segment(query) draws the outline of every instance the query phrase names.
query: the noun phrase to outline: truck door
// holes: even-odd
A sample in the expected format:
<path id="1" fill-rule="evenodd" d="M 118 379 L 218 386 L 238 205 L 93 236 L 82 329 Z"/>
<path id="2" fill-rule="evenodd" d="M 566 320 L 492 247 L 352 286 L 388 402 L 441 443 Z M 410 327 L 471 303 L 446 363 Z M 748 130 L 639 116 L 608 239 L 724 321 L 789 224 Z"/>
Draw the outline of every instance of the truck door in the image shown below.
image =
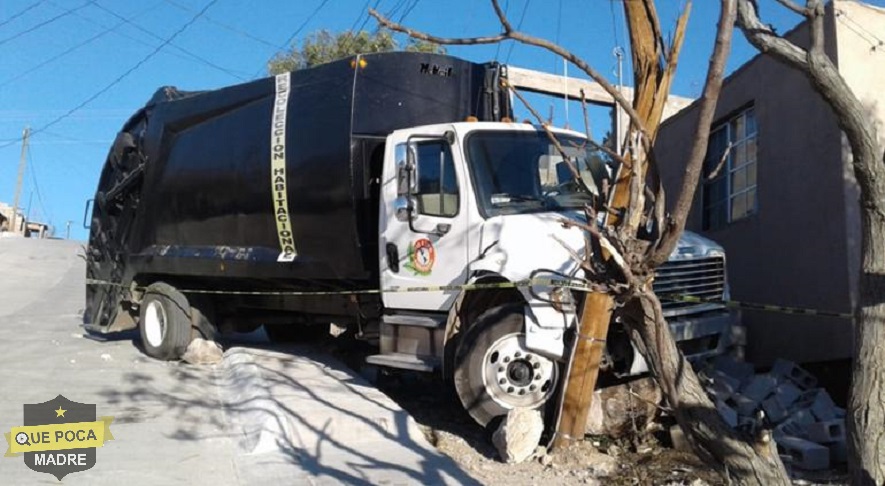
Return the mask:
<path id="1" fill-rule="evenodd" d="M 469 186 L 461 149 L 453 132 L 443 127 L 398 131 L 389 137 L 385 162 L 380 213 L 380 277 L 382 289 L 459 284 L 465 283 L 467 274 L 467 196 Z M 436 311 L 447 310 L 457 295 L 457 291 L 441 292 L 385 292 L 382 297 L 386 308 Z"/>

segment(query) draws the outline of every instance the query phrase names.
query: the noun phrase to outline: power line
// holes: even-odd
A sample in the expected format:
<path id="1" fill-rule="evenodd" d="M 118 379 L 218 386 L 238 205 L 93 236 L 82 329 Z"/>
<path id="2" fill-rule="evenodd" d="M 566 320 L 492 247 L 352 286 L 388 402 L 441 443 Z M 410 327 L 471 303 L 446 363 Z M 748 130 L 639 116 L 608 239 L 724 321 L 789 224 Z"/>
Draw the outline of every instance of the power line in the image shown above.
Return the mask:
<path id="1" fill-rule="evenodd" d="M 289 37 L 281 46 L 277 46 L 279 50 L 284 51 L 289 48 L 291 41 L 297 37 L 300 33 L 313 19 L 328 2 L 330 0 L 322 0 L 321 2 L 306 19 Z M 258 77 L 267 66 L 258 69 L 252 77 Z M 275 52 L 266 62 L 266 64 L 272 60 L 276 54 Z"/>
<path id="2" fill-rule="evenodd" d="M 495 61 L 498 61 L 499 53 L 500 52 L 501 42 L 497 42 L 496 45 L 495 57 Z M 504 15 L 506 18 L 510 4 L 510 0 L 507 0 L 504 7 Z"/>
<path id="3" fill-rule="evenodd" d="M 840 20 L 844 25 L 866 41 L 871 44 L 871 50 L 875 51 L 879 48 L 885 46 L 885 42 L 874 33 L 860 23 L 853 19 L 844 11 L 840 9 L 836 9 L 836 18 Z M 844 21 L 846 20 L 850 22 L 857 28 L 853 28 Z M 860 33 L 857 29 L 864 32 Z"/>
<path id="4" fill-rule="evenodd" d="M 183 32 L 195 22 L 211 7 L 219 0 L 210 0 L 205 6 L 188 21 L 158 46 L 129 69 L 115 79 L 110 83 L 88 98 L 73 108 L 39 128 L 31 131 L 32 136 L 38 133 L 42 132 L 60 122 L 87 105 L 109 90 L 156 55 L 161 50 L 168 45 L 179 35 Z M 4 148 L 18 141 L 17 139 L 10 142 L 0 145 L 0 149 Z"/>
<path id="5" fill-rule="evenodd" d="M 225 73 L 240 80 L 245 81 L 244 77 L 227 68 L 218 65 L 208 60 L 189 50 L 179 46 L 173 43 L 169 43 L 170 47 L 175 49 L 210 67 Z M 162 37 L 132 21 L 124 17 L 96 2 L 95 7 L 121 20 L 125 23 L 154 38 L 163 41 Z"/>
<path id="6" fill-rule="evenodd" d="M 398 23 L 402 24 L 403 23 L 405 19 L 418 4 L 421 0 L 414 0 L 412 4 L 407 8 L 406 8 L 404 12 L 400 17 L 398 21 Z"/>
<path id="7" fill-rule="evenodd" d="M 269 41 L 237 27 L 214 19 L 214 18 L 204 14 L 202 20 L 241 36 L 277 50 L 277 45 Z M 197 10 L 173 0 L 163 0 L 168 4 L 185 11 L 193 13 Z"/>
<path id="8" fill-rule="evenodd" d="M 65 56 L 78 49 L 91 43 L 109 33 L 117 29 L 126 23 L 124 20 L 115 25 L 100 32 L 71 47 L 60 53 L 5 81 L 0 83 L 0 87 L 3 87 Z M 153 10 L 159 3 L 159 2 L 131 17 L 129 18 L 134 18 L 142 14 L 147 11 Z"/>
<path id="9" fill-rule="evenodd" d="M 291 41 L 296 38 L 301 31 L 305 28 L 328 2 L 328 0 L 323 0 L 318 6 L 307 18 L 283 44 L 280 48 L 285 50 L 289 46 Z"/>
<path id="10" fill-rule="evenodd" d="M 4 26 L 10 22 L 15 20 L 28 12 L 41 5 L 46 0 L 39 0 L 13 15 L 8 18 L 0 23 L 0 27 Z"/>
<path id="11" fill-rule="evenodd" d="M 557 20 L 555 41 L 557 45 L 560 44 L 560 40 L 561 28 L 562 22 L 563 4 L 562 0 L 559 0 L 558 5 L 558 15 Z M 554 53 L 553 57 L 554 55 L 553 72 L 558 74 L 559 56 Z"/>
<path id="12" fill-rule="evenodd" d="M 48 210 L 43 200 L 42 192 L 37 181 L 36 168 L 32 156 L 32 148 L 27 154 L 29 165 L 29 171 L 35 191 L 37 195 L 39 207 L 40 206 L 42 215 L 48 219 L 49 226 L 53 226 L 53 219 L 52 215 Z"/>
<path id="13" fill-rule="evenodd" d="M 4 44 L 20 37 L 52 23 L 64 17 L 95 3 L 96 0 L 91 0 L 83 4 L 65 11 L 47 20 L 42 22 L 0 41 L 0 45 Z"/>
<path id="14" fill-rule="evenodd" d="M 120 30 L 115 30 L 114 33 L 129 40 L 152 49 L 155 45 L 140 38 L 126 33 Z M 74 12 L 73 15 L 85 21 L 98 26 L 104 29 L 109 29 L 109 27 L 103 23 L 95 20 L 78 12 Z M 166 54 L 183 60 L 194 61 L 192 57 L 187 56 L 174 51 L 167 51 Z M 50 0 L 48 3 L 57 7 L 62 8 Z"/>
<path id="15" fill-rule="evenodd" d="M 519 31 L 521 28 L 526 15 L 527 10 L 530 0 L 525 0 L 523 7 L 523 9 L 521 13 L 520 18 L 517 24 L 516 30 Z M 505 64 L 508 64 L 512 53 L 515 46 L 517 42 L 511 41 L 506 59 Z"/>

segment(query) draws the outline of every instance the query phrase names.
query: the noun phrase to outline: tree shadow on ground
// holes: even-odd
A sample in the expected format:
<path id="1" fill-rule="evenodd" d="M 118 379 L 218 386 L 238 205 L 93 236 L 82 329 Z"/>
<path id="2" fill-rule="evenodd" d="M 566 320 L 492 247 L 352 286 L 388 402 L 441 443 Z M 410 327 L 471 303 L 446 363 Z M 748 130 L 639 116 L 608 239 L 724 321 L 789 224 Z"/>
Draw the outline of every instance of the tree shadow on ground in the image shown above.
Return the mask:
<path id="1" fill-rule="evenodd" d="M 379 483 L 391 478 L 392 482 L 479 484 L 456 464 L 427 445 L 407 414 L 363 379 L 323 353 L 304 347 L 272 346 L 259 341 L 248 339 L 228 343 L 224 361 L 213 367 L 198 367 L 180 363 L 168 363 L 162 371 L 172 378 L 173 385 L 160 386 L 151 371 L 128 372 L 121 383 L 101 390 L 106 403 L 119 409 L 118 423 L 149 422 L 159 413 L 175 418 L 171 430 L 167 426 L 163 433 L 168 440 L 193 441 L 226 438 L 234 442 L 234 460 L 238 468 L 255 469 L 244 473 L 240 478 L 267 478 L 269 473 L 258 471 L 269 466 L 278 468 L 281 474 L 353 484 Z"/>

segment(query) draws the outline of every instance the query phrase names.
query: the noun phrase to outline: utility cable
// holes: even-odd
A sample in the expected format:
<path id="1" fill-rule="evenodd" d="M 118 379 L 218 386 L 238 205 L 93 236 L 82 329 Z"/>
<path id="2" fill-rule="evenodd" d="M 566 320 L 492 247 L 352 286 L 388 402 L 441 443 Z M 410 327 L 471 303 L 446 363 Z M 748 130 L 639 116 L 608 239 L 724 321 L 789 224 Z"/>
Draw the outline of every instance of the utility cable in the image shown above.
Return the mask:
<path id="1" fill-rule="evenodd" d="M 109 33 L 115 31 L 127 22 L 122 21 L 88 38 L 58 54 L 26 70 L 7 80 L 0 83 L 0 87 L 4 87 L 13 82 L 49 64 L 54 62 L 76 50 L 95 41 Z M 155 9 L 159 2 L 154 4 L 150 7 L 129 18 L 135 18 L 146 12 Z"/>
<path id="2" fill-rule="evenodd" d="M 141 45 L 145 46 L 151 49 L 155 48 L 155 44 L 144 40 L 142 38 L 131 35 L 122 30 L 117 30 L 113 32 L 119 36 Z M 102 28 L 105 29 L 109 29 L 109 26 L 101 22 L 95 20 L 78 12 L 74 12 L 73 15 L 87 22 Z M 168 51 L 164 54 L 188 61 L 196 61 L 193 58 L 175 51 Z M 49 0 L 48 3 L 60 8 L 56 3 L 51 0 Z"/>
<path id="3" fill-rule="evenodd" d="M 29 148 L 27 154 L 29 166 L 28 172 L 30 173 L 34 189 L 37 195 L 39 205 L 43 216 L 47 218 L 49 226 L 53 226 L 53 219 L 52 215 L 48 210 L 44 202 L 36 174 L 36 168 L 32 156 L 32 149 Z"/>
<path id="4" fill-rule="evenodd" d="M 146 63 L 201 17 L 209 8 L 216 4 L 218 0 L 211 0 L 187 22 L 165 40 L 152 51 L 145 56 L 129 69 L 120 75 L 104 87 L 73 108 L 46 124 L 38 128 L 31 131 L 31 136 L 42 132 L 67 118 L 93 101 L 98 98 Z M 0 150 L 17 142 L 21 139 L 19 138 L 1 145 Z"/>
<path id="5" fill-rule="evenodd" d="M 406 18 L 411 12 L 420 2 L 420 0 L 414 0 L 412 4 L 407 8 L 406 8 L 404 12 L 400 17 L 398 21 L 399 24 L 402 24 Z"/>
<path id="6" fill-rule="evenodd" d="M 95 3 L 96 0 L 91 0 L 83 4 L 65 11 L 45 21 L 39 23 L 29 28 L 19 32 L 7 38 L 0 40 L 0 45 L 2 45 L 52 23 L 62 18 L 86 7 Z"/>
<path id="7" fill-rule="evenodd" d="M 15 20 L 30 11 L 44 3 L 45 0 L 40 0 L 28 6 L 22 10 L 14 14 L 5 20 L 0 23 L 0 27 L 1 27 Z"/>
<path id="8" fill-rule="evenodd" d="M 521 28 L 526 15 L 528 6 L 531 0 L 525 0 L 523 7 L 523 9 L 521 13 L 520 18 L 517 24 L 516 30 L 519 31 Z M 511 41 L 508 51 L 507 57 L 504 64 L 508 64 L 514 48 L 517 42 Z"/>
<path id="9" fill-rule="evenodd" d="M 169 46 L 191 57 L 201 63 L 205 65 L 225 73 L 242 81 L 246 81 L 246 78 L 227 68 L 218 65 L 208 60 L 189 50 L 179 46 L 173 43 L 169 43 Z M 96 2 L 94 6 L 151 37 L 158 40 L 163 41 L 162 37 L 138 24 L 133 22 L 129 19 L 125 18 L 113 11 Z"/>
<path id="10" fill-rule="evenodd" d="M 256 42 L 277 50 L 278 46 L 270 41 L 253 34 L 230 24 L 219 21 L 214 18 L 207 15 L 203 15 L 202 20 L 217 26 L 223 29 Z M 174 0 L 163 0 L 168 4 L 187 12 L 194 13 L 198 10 Z"/>
<path id="11" fill-rule="evenodd" d="M 496 45 L 495 57 L 495 61 L 497 62 L 499 57 L 501 42 L 497 42 Z M 507 0 L 504 7 L 504 17 L 507 17 L 508 11 L 509 10 L 510 0 Z"/>
<path id="12" fill-rule="evenodd" d="M 321 2 L 312 12 L 289 37 L 283 44 L 277 47 L 278 51 L 286 51 L 290 46 L 290 44 L 313 19 L 325 6 L 329 0 L 322 0 Z M 277 53 L 275 53 L 267 59 L 264 67 L 258 69 L 253 76 L 253 78 L 257 78 L 262 72 L 267 69 L 267 65 L 273 60 Z"/>

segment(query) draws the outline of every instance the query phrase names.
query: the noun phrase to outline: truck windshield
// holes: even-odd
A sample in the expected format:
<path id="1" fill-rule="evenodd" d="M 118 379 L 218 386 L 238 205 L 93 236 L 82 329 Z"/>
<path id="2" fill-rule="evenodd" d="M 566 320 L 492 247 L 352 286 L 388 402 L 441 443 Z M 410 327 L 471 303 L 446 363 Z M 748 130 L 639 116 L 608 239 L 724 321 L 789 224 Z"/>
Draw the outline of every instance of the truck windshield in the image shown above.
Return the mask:
<path id="1" fill-rule="evenodd" d="M 478 131 L 468 136 L 466 144 L 466 155 L 475 186 L 480 209 L 485 217 L 509 214 L 515 214 L 581 208 L 592 201 L 592 197 L 599 194 L 597 184 L 607 177 L 605 154 L 590 149 L 582 138 L 558 135 L 557 139 L 568 158 L 580 172 L 584 185 L 577 181 L 572 170 L 559 151 L 544 132 L 526 131 Z"/>

